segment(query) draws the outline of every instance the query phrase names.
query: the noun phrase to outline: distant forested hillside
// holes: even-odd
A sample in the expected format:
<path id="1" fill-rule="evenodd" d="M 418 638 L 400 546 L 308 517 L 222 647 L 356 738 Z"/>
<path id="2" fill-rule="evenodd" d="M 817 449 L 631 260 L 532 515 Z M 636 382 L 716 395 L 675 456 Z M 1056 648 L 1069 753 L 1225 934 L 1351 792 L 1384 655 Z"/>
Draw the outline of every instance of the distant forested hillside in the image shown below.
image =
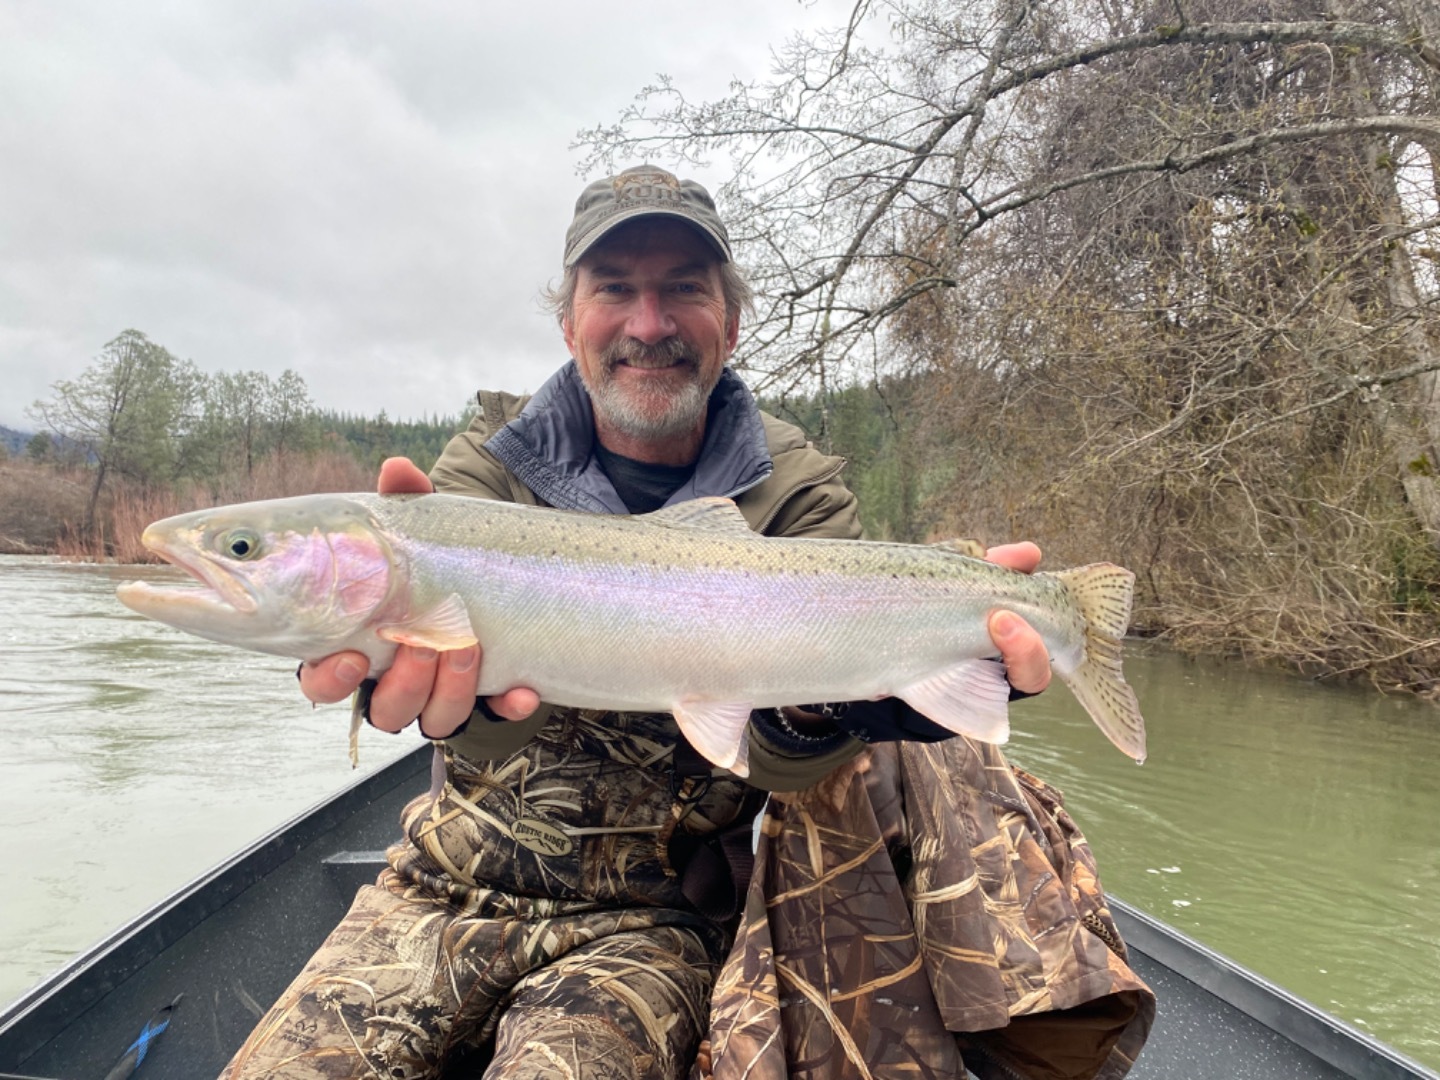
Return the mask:
<path id="1" fill-rule="evenodd" d="M 0 425 L 0 445 L 7 456 L 17 456 L 25 451 L 27 445 L 33 436 L 32 432 L 23 432 Z"/>
<path id="2" fill-rule="evenodd" d="M 428 471 L 450 438 L 469 423 L 470 412 L 455 417 L 434 415 L 425 420 L 391 420 L 383 410 L 376 417 L 367 417 L 331 411 L 317 412 L 314 418 L 326 442 L 345 450 L 366 466 L 376 466 L 388 456 L 406 456 Z"/>
<path id="3" fill-rule="evenodd" d="M 145 525 L 159 517 L 200 506 L 314 492 L 371 490 L 381 460 L 406 455 L 428 470 L 450 437 L 469 422 L 466 414 L 394 421 L 383 411 L 373 418 L 316 409 L 303 378 L 292 370 L 273 376 L 260 371 L 204 372 L 134 329 L 113 339 L 78 377 L 54 382 L 52 396 L 26 410 L 40 435 L 0 427 L 4 468 L 0 480 L 0 552 L 60 551 L 97 557 L 112 555 L 128 560 L 146 557 L 137 540 Z"/>

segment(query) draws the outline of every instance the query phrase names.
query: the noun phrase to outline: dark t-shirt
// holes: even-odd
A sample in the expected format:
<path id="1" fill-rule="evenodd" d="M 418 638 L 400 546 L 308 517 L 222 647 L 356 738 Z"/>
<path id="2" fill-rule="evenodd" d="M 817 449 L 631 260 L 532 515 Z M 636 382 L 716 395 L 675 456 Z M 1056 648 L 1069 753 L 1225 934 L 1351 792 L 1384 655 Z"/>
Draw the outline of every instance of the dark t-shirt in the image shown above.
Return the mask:
<path id="1" fill-rule="evenodd" d="M 679 489 L 693 474 L 694 465 L 672 466 L 641 462 L 609 451 L 597 441 L 594 447 L 595 455 L 614 486 L 616 492 L 631 514 L 644 514 L 660 509 L 675 491 Z"/>

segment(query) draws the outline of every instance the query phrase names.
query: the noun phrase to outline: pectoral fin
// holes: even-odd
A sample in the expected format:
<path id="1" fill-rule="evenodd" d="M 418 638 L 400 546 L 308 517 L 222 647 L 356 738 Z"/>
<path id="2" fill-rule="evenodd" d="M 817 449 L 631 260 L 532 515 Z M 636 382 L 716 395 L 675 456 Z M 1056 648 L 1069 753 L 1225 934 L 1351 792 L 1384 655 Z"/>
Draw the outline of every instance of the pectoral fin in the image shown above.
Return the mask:
<path id="1" fill-rule="evenodd" d="M 1009 737 L 1008 704 L 1010 689 L 1003 664 L 996 660 L 974 659 L 957 663 L 903 689 L 896 694 L 918 711 L 949 730 L 990 743 L 1005 743 Z"/>
<path id="2" fill-rule="evenodd" d="M 477 637 L 472 627 L 468 610 L 458 594 L 453 594 L 433 607 L 403 622 L 380 627 L 377 631 L 379 637 L 392 642 L 441 650 L 450 650 L 466 648 L 477 643 Z"/>
<path id="3" fill-rule="evenodd" d="M 748 776 L 748 725 L 752 707 L 750 703 L 686 702 L 675 706 L 672 711 L 682 732 L 693 747 L 709 761 L 742 777 Z"/>

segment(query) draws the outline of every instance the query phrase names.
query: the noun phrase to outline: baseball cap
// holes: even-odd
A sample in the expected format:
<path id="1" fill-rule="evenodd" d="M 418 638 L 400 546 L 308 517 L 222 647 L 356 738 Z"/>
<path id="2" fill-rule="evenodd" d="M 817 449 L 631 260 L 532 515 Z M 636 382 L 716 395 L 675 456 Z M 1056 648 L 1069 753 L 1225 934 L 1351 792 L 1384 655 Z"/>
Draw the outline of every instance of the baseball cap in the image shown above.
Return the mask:
<path id="1" fill-rule="evenodd" d="M 576 202 L 575 214 L 566 236 L 564 268 L 571 267 L 604 236 L 621 224 L 644 216 L 666 216 L 678 218 L 695 227 L 713 246 L 723 261 L 733 261 L 727 233 L 720 219 L 712 198 L 703 186 L 694 181 L 679 179 L 666 170 L 651 165 L 640 165 L 625 170 L 615 176 L 593 182 L 586 187 Z"/>

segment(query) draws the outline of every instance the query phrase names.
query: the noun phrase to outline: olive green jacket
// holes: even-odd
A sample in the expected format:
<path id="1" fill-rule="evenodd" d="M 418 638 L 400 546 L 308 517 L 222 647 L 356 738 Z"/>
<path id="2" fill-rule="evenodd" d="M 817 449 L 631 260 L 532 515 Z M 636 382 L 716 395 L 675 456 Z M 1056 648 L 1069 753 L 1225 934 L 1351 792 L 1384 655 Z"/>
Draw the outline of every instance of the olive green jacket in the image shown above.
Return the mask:
<path id="1" fill-rule="evenodd" d="M 818 452 L 800 429 L 761 411 L 765 442 L 774 467 L 767 477 L 735 496 L 736 504 L 753 529 L 767 536 L 859 539 L 861 530 L 854 496 L 838 478 L 845 460 Z M 485 445 L 501 427 L 520 416 L 530 397 L 483 391 L 476 396 L 480 407 L 468 429 L 451 439 L 430 474 L 437 491 L 535 505 L 547 505 Z M 751 727 L 749 784 L 768 790 L 790 791 L 804 789 L 862 750 L 860 741 L 848 737 L 817 754 L 797 754 L 773 745 Z M 507 757 L 529 741 L 550 720 L 553 710 L 545 705 L 525 721 L 500 725 L 477 714 L 463 732 L 446 741 L 458 754 L 477 761 Z"/>

